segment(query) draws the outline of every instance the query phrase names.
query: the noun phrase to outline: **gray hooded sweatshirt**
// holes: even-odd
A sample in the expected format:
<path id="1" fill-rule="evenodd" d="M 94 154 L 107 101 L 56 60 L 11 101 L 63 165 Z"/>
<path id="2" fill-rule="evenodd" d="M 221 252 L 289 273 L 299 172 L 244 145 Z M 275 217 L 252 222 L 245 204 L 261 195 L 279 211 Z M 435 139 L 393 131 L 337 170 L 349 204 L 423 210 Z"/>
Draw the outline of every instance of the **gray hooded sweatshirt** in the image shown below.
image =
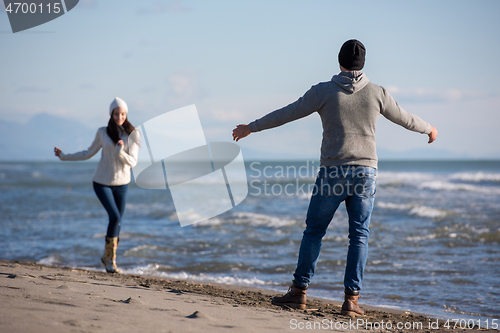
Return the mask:
<path id="1" fill-rule="evenodd" d="M 431 126 L 420 118 L 402 109 L 384 88 L 370 82 L 363 72 L 357 71 L 342 72 L 327 82 L 322 82 L 312 87 L 300 98 L 294 103 L 270 113 L 263 117 L 250 123 L 249 128 L 252 133 L 280 126 L 284 124 L 307 116 L 314 112 L 318 112 L 321 118 L 323 129 L 323 136 L 321 150 L 321 166 L 359 165 L 377 168 L 376 142 L 375 137 L 377 119 L 380 113 L 389 120 L 409 130 L 428 135 L 431 131 Z"/>

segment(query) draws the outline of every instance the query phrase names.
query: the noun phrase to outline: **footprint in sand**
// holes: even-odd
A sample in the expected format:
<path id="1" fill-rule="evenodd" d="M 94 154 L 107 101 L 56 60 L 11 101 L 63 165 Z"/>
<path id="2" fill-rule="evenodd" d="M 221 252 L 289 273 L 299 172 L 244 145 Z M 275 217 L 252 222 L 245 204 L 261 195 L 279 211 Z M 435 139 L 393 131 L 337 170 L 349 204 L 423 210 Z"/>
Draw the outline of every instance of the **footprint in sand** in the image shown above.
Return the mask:
<path id="1" fill-rule="evenodd" d="M 121 303 L 127 304 L 131 304 L 140 305 L 144 303 L 134 298 L 130 297 L 129 298 L 122 300 L 118 300 L 107 298 L 106 299 L 111 301 Z"/>
<path id="2" fill-rule="evenodd" d="M 205 319 L 212 320 L 213 318 L 204 313 L 199 311 L 195 311 L 193 314 L 186 316 L 186 318 L 195 319 L 201 318 Z"/>

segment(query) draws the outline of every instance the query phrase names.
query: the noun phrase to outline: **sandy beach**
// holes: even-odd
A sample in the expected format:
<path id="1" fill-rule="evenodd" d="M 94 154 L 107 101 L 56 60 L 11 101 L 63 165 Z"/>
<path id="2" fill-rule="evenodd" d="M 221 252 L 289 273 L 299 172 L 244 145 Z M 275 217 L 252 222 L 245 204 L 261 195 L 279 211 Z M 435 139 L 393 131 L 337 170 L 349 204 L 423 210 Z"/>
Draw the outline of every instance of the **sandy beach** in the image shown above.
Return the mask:
<path id="1" fill-rule="evenodd" d="M 271 305 L 270 300 L 275 293 L 267 290 L 228 285 L 202 284 L 198 282 L 178 280 L 174 281 L 149 277 L 129 275 L 111 275 L 104 272 L 49 266 L 26 262 L 16 262 L 1 260 L 0 265 L 0 329 L 1 333 L 14 332 L 217 332 L 274 332 L 307 331 L 362 332 L 370 331 L 405 332 L 456 332 L 465 330 L 444 328 L 445 322 L 414 313 L 363 306 L 366 312 L 364 317 L 351 318 L 340 315 L 340 303 L 314 298 L 308 299 L 308 310 L 295 310 Z"/>

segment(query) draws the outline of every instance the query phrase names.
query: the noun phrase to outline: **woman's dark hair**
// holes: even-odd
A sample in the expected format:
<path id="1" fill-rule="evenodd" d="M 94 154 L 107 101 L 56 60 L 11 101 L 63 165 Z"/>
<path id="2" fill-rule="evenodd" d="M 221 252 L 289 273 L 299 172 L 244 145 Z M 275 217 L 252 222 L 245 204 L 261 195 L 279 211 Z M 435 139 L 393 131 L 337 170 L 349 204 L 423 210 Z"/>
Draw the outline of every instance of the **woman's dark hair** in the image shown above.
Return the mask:
<path id="1" fill-rule="evenodd" d="M 116 145 L 119 140 L 120 140 L 120 135 L 119 137 L 120 131 L 119 127 L 116 123 L 113 118 L 113 114 L 114 110 L 113 111 L 110 118 L 108 122 L 107 131 L 108 136 L 109 136 Z M 129 135 L 134 131 L 135 127 L 129 122 L 127 118 L 123 124 L 122 126 L 126 133 Z"/>

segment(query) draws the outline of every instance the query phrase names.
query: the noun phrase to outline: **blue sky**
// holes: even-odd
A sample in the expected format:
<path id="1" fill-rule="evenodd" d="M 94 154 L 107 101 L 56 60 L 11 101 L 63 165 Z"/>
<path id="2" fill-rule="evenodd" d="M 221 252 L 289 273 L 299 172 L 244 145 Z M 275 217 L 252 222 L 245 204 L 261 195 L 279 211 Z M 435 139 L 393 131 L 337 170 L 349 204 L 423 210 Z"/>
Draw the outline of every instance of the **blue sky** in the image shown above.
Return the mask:
<path id="1" fill-rule="evenodd" d="M 81 0 L 74 9 L 56 20 L 23 32 L 12 34 L 6 12 L 0 13 L 0 121 L 25 123 L 36 114 L 48 113 L 75 120 L 94 129 L 107 124 L 109 103 L 117 95 L 129 104 L 129 119 L 135 126 L 165 112 L 190 104 L 196 104 L 208 141 L 229 141 L 234 125 L 249 122 L 294 101 L 315 83 L 328 80 L 338 72 L 337 53 L 343 41 L 353 38 L 361 40 L 367 48 L 365 72 L 371 81 L 387 88 L 404 109 L 418 115 L 436 127 L 440 135 L 435 143 L 428 147 L 425 135 L 406 131 L 380 117 L 377 130 L 378 147 L 399 151 L 411 149 L 441 149 L 480 158 L 500 158 L 499 138 L 500 108 L 500 22 L 497 17 L 500 12 L 500 2 L 495 0 L 453 1 L 359 1 L 353 2 L 326 0 L 294 1 L 191 1 L 187 0 L 143 1 Z M 279 128 L 251 135 L 238 143 L 244 149 L 294 158 L 318 158 L 321 139 L 321 124 L 317 113 L 306 118 Z M 73 147 L 61 147 L 69 152 Z"/>

